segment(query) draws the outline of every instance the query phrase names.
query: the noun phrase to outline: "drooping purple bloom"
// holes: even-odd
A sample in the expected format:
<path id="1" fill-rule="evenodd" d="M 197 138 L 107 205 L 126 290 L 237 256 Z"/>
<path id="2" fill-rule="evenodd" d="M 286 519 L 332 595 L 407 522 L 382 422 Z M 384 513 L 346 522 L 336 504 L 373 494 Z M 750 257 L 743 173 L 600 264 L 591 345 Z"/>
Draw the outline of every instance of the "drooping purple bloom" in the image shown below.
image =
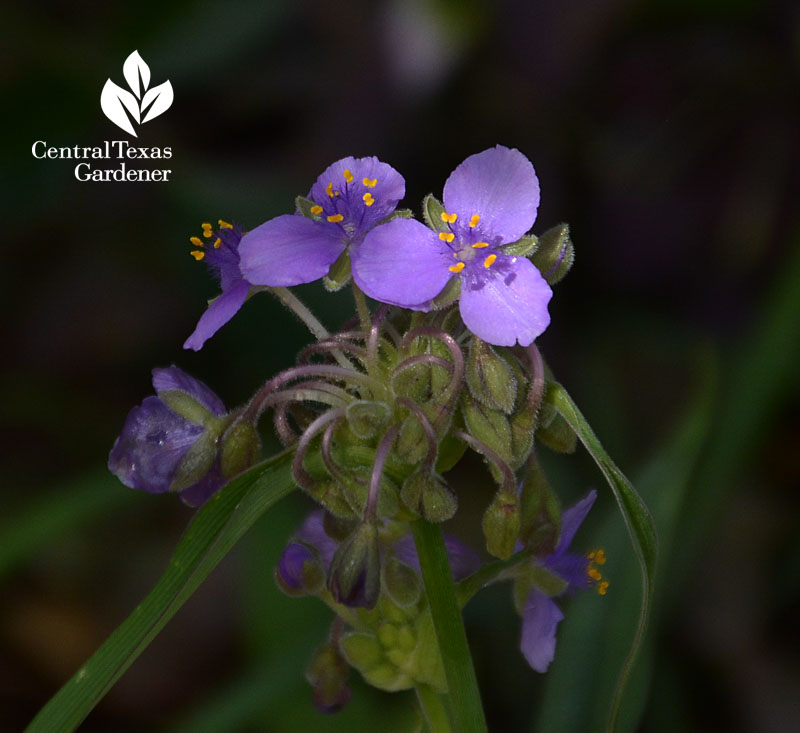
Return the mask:
<path id="1" fill-rule="evenodd" d="M 157 395 L 147 397 L 141 404 L 130 411 L 109 455 L 108 467 L 126 486 L 152 493 L 162 493 L 171 491 L 178 472 L 189 451 L 204 435 L 208 428 L 197 421 L 204 412 L 212 417 L 222 418 L 227 412 L 223 403 L 210 388 L 173 365 L 168 368 L 153 369 L 153 385 Z M 192 506 L 200 505 L 224 483 L 217 462 L 213 461 L 192 484 L 179 490 L 182 500 Z M 187 395 L 194 400 L 195 419 L 190 419 L 169 408 L 162 397 L 169 392 Z M 204 465 L 198 456 L 198 465 Z"/>
<path id="2" fill-rule="evenodd" d="M 240 271 L 251 284 L 266 286 L 291 286 L 314 281 L 326 275 L 330 267 L 348 246 L 358 246 L 369 231 L 393 212 L 405 192 L 405 180 L 395 169 L 374 157 L 359 158 L 347 157 L 332 164 L 319 177 L 307 197 L 312 203 L 312 219 L 299 214 L 278 216 L 247 233 L 242 240 L 239 250 L 241 255 Z"/>
<path id="3" fill-rule="evenodd" d="M 563 593 L 589 587 L 602 576 L 593 566 L 592 555 L 582 555 L 568 551 L 573 538 L 595 501 L 597 494 L 594 490 L 563 513 L 560 539 L 552 554 L 535 560 L 538 565 L 565 582 L 567 586 Z M 534 671 L 545 672 L 554 658 L 557 625 L 565 617 L 551 597 L 535 587 L 530 593 L 524 608 L 520 649 Z M 604 593 L 607 583 L 598 585 L 599 592 Z"/>
<path id="4" fill-rule="evenodd" d="M 461 280 L 460 311 L 465 324 L 477 337 L 496 345 L 530 345 L 546 328 L 550 321 L 547 306 L 553 292 L 535 266 L 528 259 L 507 254 L 498 248 L 518 240 L 529 231 L 535 221 L 539 200 L 539 184 L 533 166 L 519 150 L 497 146 L 467 158 L 452 172 L 444 187 L 442 220 L 445 230 L 437 233 L 414 219 L 397 219 L 375 228 L 352 254 L 353 277 L 357 285 L 368 295 L 382 302 L 419 310 L 429 310 L 431 302 L 455 276 Z"/>
<path id="5" fill-rule="evenodd" d="M 206 241 L 198 237 L 192 237 L 192 241 L 196 248 L 192 253 L 197 260 L 205 262 L 220 281 L 222 293 L 209 303 L 208 308 L 201 317 L 194 331 L 184 344 L 184 348 L 198 351 L 210 337 L 235 315 L 247 299 L 251 285 L 243 276 L 240 267 L 239 247 L 243 237 L 240 226 L 219 220 L 219 230 L 213 232 L 210 224 L 203 224 L 203 237 Z"/>

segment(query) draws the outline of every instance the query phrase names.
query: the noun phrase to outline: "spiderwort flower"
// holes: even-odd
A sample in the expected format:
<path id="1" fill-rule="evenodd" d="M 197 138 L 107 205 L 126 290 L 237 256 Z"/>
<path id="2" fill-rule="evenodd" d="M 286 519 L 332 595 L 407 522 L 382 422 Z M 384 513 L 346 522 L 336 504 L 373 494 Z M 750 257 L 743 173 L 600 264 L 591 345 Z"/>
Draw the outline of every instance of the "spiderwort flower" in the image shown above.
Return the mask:
<path id="1" fill-rule="evenodd" d="M 153 369 L 153 385 L 157 396 L 150 396 L 130 411 L 109 455 L 108 467 L 126 486 L 152 493 L 179 491 L 183 502 L 193 506 L 201 504 L 215 492 L 224 482 L 216 460 L 217 452 L 216 443 L 227 412 L 223 403 L 207 386 L 174 366 Z"/>
<path id="2" fill-rule="evenodd" d="M 359 158 L 347 157 L 332 164 L 319 177 L 309 193 L 312 219 L 298 214 L 278 216 L 247 233 L 240 246 L 242 275 L 252 284 L 267 286 L 291 286 L 314 281 L 326 275 L 330 267 L 348 246 L 359 244 L 370 230 L 393 212 L 405 192 L 405 180 L 395 169 L 373 157 Z"/>
<path id="3" fill-rule="evenodd" d="M 598 593 L 604 596 L 609 585 L 595 565 L 605 564 L 605 555 L 601 549 L 583 556 L 568 550 L 573 538 L 595 501 L 597 494 L 594 490 L 563 513 L 560 539 L 552 554 L 534 561 L 536 566 L 563 583 L 563 589 L 556 595 L 561 595 L 571 590 L 584 589 L 594 584 Z M 551 596 L 534 587 L 529 594 L 524 608 L 520 649 L 534 671 L 545 672 L 554 657 L 557 625 L 565 617 Z"/>
<path id="4" fill-rule="evenodd" d="M 207 309 L 201 317 L 194 331 L 184 344 L 184 348 L 198 351 L 209 338 L 235 315 L 247 299 L 251 286 L 241 273 L 239 247 L 243 237 L 241 227 L 219 219 L 219 229 L 214 232 L 211 223 L 202 223 L 203 239 L 194 235 L 190 240 L 195 248 L 191 253 L 196 260 L 205 262 L 220 281 L 222 293 L 210 303 Z"/>
<path id="5" fill-rule="evenodd" d="M 429 310 L 431 302 L 454 276 L 461 282 L 460 311 L 465 325 L 479 338 L 496 345 L 512 346 L 517 342 L 526 347 L 549 325 L 547 305 L 553 293 L 535 266 L 528 259 L 505 254 L 501 247 L 519 240 L 534 224 L 539 201 L 539 184 L 533 166 L 519 150 L 497 146 L 467 158 L 451 174 L 445 184 L 443 195 L 445 210 L 441 215 L 444 230 L 437 232 L 412 219 L 397 219 L 375 228 L 352 255 L 353 276 L 356 283 L 366 294 L 382 302 L 419 310 Z"/>

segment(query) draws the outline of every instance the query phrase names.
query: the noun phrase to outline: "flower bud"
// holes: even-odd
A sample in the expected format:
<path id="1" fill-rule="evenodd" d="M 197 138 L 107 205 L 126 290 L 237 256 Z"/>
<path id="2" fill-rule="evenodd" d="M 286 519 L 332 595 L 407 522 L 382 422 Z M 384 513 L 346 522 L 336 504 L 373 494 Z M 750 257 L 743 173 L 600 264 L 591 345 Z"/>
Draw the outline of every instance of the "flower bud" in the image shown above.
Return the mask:
<path id="1" fill-rule="evenodd" d="M 506 492 L 499 490 L 483 516 L 482 526 L 486 542 L 487 551 L 492 555 L 503 560 L 509 559 L 514 552 L 518 538 L 521 520 L 519 503 L 516 495 L 510 495 Z"/>
<path id="2" fill-rule="evenodd" d="M 259 435 L 254 425 L 248 422 L 237 421 L 223 433 L 221 454 L 220 458 L 222 475 L 226 478 L 230 478 L 239 474 L 254 464 L 261 455 L 261 443 Z"/>
<path id="3" fill-rule="evenodd" d="M 443 522 L 452 517 L 456 512 L 458 503 L 454 494 L 439 477 L 424 470 L 420 470 L 412 474 L 406 479 L 401 490 L 401 499 L 407 508 L 432 522 Z"/>
<path id="4" fill-rule="evenodd" d="M 549 420 L 545 419 L 549 416 L 543 413 L 542 425 L 535 432 L 536 441 L 537 440 L 555 452 L 566 453 L 574 453 L 577 443 L 577 436 L 575 432 L 572 428 L 560 414 L 555 413 L 551 415 Z"/>
<path id="5" fill-rule="evenodd" d="M 306 673 L 306 679 L 312 686 L 314 690 L 314 704 L 321 713 L 335 713 L 342 709 L 350 699 L 351 692 L 346 683 L 349 675 L 349 666 L 333 642 L 328 642 L 317 649 Z"/>
<path id="6" fill-rule="evenodd" d="M 491 409 L 498 409 L 507 414 L 511 413 L 515 404 L 517 389 L 517 382 L 510 368 L 504 359 L 499 356 L 491 346 L 477 337 L 473 337 L 466 368 L 466 381 L 473 397 Z"/>
<path id="7" fill-rule="evenodd" d="M 347 539 L 340 544 L 334 555 L 330 566 L 327 585 L 335 601 L 350 607 L 374 608 L 380 592 L 380 558 L 376 523 L 364 520 Z"/>
<path id="8" fill-rule="evenodd" d="M 569 225 L 561 224 L 546 231 L 539 239 L 539 246 L 530 258 L 533 263 L 540 271 L 548 284 L 553 285 L 560 281 L 568 272 L 574 261 L 574 247 L 569 232 Z"/>
<path id="9" fill-rule="evenodd" d="M 395 557 L 389 557 L 383 569 L 383 585 L 391 600 L 399 606 L 405 608 L 415 605 L 421 597 L 422 588 L 419 576 L 412 568 Z"/>
<path id="10" fill-rule="evenodd" d="M 321 590 L 325 582 L 325 573 L 315 552 L 307 546 L 297 542 L 293 542 L 284 549 L 275 572 L 275 577 L 279 587 L 289 596 L 315 595 Z"/>
<path id="11" fill-rule="evenodd" d="M 384 426 L 391 415 L 391 409 L 383 402 L 356 400 L 349 404 L 346 409 L 346 419 L 351 430 L 358 438 L 367 440 L 375 436 L 380 429 Z"/>
<path id="12" fill-rule="evenodd" d="M 508 245 L 505 245 L 500 248 L 504 253 L 509 255 L 526 257 L 535 252 L 539 244 L 538 238 L 534 235 L 525 235 L 517 241 Z"/>
<path id="13" fill-rule="evenodd" d="M 521 519 L 520 540 L 526 548 L 532 549 L 538 553 L 548 554 L 553 552 L 560 533 L 561 521 L 561 510 L 559 501 L 533 454 L 527 465 L 527 469 L 520 493 Z"/>
<path id="14" fill-rule="evenodd" d="M 428 194 L 423 201 L 422 208 L 423 218 L 428 227 L 436 231 L 449 231 L 441 215 L 446 213 L 444 206 L 433 194 Z"/>
<path id="15" fill-rule="evenodd" d="M 512 432 L 509 419 L 502 411 L 492 409 L 466 394 L 462 398 L 462 414 L 469 434 L 486 445 L 508 464 L 512 464 L 513 452 Z M 499 470 L 494 464 L 490 462 L 490 469 L 496 483 L 502 483 L 503 477 Z"/>

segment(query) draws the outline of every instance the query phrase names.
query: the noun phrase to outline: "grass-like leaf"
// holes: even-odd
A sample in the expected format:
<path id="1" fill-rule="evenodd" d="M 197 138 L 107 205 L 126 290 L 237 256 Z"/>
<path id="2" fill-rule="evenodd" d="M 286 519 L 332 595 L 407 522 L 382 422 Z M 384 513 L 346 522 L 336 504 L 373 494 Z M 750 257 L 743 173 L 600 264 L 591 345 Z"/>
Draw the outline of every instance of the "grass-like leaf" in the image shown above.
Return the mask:
<path id="1" fill-rule="evenodd" d="M 199 510 L 187 528 L 165 572 L 152 591 L 95 653 L 42 709 L 27 729 L 30 733 L 62 733 L 76 728 L 237 542 L 260 516 L 294 488 L 290 467 L 291 455 L 284 453 L 254 467 L 222 489 Z"/>
<path id="2" fill-rule="evenodd" d="M 644 502 L 628 480 L 610 458 L 587 422 L 564 388 L 559 384 L 550 382 L 547 386 L 546 399 L 573 429 L 600 469 L 613 492 L 623 516 L 640 568 L 642 584 L 639 618 L 631 647 L 619 675 L 609 717 L 609 730 L 615 729 L 624 689 L 644 636 L 652 597 L 657 555 L 657 538 L 653 520 Z"/>

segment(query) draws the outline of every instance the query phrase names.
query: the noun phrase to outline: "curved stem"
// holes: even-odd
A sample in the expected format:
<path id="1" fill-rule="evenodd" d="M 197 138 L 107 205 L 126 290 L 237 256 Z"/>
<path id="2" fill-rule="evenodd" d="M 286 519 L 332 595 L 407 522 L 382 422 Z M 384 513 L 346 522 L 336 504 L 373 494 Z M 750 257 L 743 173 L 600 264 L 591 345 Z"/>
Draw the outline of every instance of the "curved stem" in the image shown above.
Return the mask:
<path id="1" fill-rule="evenodd" d="M 424 470 L 429 472 L 433 470 L 436 458 L 437 446 L 436 434 L 432 425 L 420 407 L 409 398 L 402 397 L 397 399 L 397 403 L 402 405 L 415 415 L 422 427 L 426 435 L 428 442 L 428 452 L 423 466 Z"/>
<path id="2" fill-rule="evenodd" d="M 420 567 L 448 687 L 449 707 L 453 729 L 459 733 L 486 733 L 487 728 L 479 691 L 447 554 L 443 533 L 440 525 L 421 519 L 412 523 L 414 539 L 420 563 Z"/>
<path id="3" fill-rule="evenodd" d="M 453 435 L 458 438 L 465 441 L 475 450 L 483 455 L 494 463 L 497 468 L 502 472 L 504 479 L 502 491 L 508 494 L 509 497 L 516 497 L 517 492 L 516 487 L 516 483 L 514 474 L 508 463 L 486 444 L 463 431 L 454 431 Z"/>
<path id="4" fill-rule="evenodd" d="M 364 518 L 367 520 L 376 520 L 380 483 L 383 473 L 384 464 L 400 428 L 399 424 L 389 428 L 380 443 L 377 450 L 370 481 L 369 491 L 365 507 Z"/>
<path id="5" fill-rule="evenodd" d="M 310 424 L 303 433 L 299 441 L 292 460 L 292 473 L 297 484 L 308 491 L 313 491 L 317 481 L 304 469 L 303 462 L 309 445 L 318 432 L 329 423 L 342 417 L 345 413 L 344 408 L 337 408 L 324 413 Z"/>

